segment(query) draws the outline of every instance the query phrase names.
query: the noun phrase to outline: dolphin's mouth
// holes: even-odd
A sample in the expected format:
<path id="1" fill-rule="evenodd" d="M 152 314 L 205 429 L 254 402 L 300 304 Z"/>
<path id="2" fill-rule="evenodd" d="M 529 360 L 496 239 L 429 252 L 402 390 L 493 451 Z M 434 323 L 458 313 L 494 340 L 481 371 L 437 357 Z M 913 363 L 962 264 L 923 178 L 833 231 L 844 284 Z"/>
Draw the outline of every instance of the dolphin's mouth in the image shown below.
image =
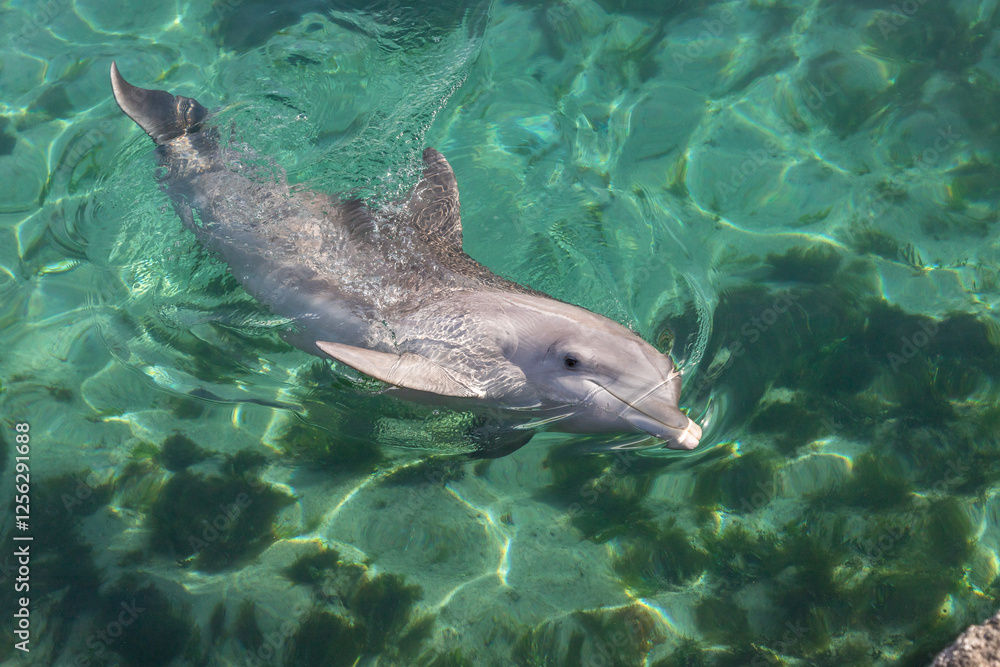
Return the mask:
<path id="1" fill-rule="evenodd" d="M 685 416 L 687 423 L 681 428 L 668 425 L 641 411 L 630 406 L 620 417 L 636 428 L 662 440 L 666 441 L 668 448 L 680 450 L 692 450 L 699 444 L 702 433 L 701 427 L 695 422 Z"/>
<path id="2" fill-rule="evenodd" d="M 665 441 L 669 449 L 692 450 L 699 444 L 702 433 L 701 427 L 678 408 L 655 394 L 665 385 L 679 380 L 679 374 L 669 378 L 659 385 L 648 391 L 637 400 L 628 400 L 606 387 L 598 385 L 601 389 L 623 406 L 616 412 L 618 417 L 637 429 Z"/>

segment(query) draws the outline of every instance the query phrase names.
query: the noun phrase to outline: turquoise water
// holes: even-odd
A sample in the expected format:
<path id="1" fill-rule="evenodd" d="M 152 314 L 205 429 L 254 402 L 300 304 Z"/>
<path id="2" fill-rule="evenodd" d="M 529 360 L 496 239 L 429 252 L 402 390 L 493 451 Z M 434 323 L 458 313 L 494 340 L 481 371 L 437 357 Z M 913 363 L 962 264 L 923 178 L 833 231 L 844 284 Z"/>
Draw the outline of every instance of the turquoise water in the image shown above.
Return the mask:
<path id="1" fill-rule="evenodd" d="M 964 627 L 996 611 L 1000 570 L 998 245 L 1000 54 L 996 3 L 909 1 L 690 3 L 614 0 L 527 2 L 194 2 L 135 7 L 119 0 L 53 0 L 0 5 L 0 414 L 4 418 L 2 609 L 16 610 L 15 423 L 31 424 L 30 654 L 16 650 L 12 614 L 3 614 L 5 665 L 924 665 Z M 543 432 L 516 453 L 494 460 L 470 460 L 456 443 L 470 416 L 400 404 L 281 341 L 284 322 L 253 301 L 181 225 L 156 183 L 151 141 L 113 103 L 107 76 L 111 60 L 137 85 L 193 96 L 212 109 L 229 143 L 252 150 L 299 187 L 389 202 L 413 186 L 426 144 L 446 154 L 460 181 L 466 251 L 498 273 L 619 320 L 671 353 L 686 373 L 682 405 L 706 427 L 701 447 L 692 452 L 621 448 L 590 438 Z"/>

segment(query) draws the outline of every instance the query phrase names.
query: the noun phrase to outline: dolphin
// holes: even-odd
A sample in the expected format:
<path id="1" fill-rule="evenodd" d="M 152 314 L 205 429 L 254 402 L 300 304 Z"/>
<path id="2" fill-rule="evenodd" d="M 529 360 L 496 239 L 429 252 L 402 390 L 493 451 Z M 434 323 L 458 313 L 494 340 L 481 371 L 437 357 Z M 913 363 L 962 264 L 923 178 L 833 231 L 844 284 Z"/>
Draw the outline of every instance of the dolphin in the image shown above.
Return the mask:
<path id="1" fill-rule="evenodd" d="M 256 156 L 224 147 L 205 107 L 194 99 L 128 84 L 113 61 L 109 75 L 116 104 L 154 140 L 160 182 L 185 226 L 228 264 L 235 277 L 253 297 L 296 324 L 287 341 L 308 353 L 331 359 L 390 385 L 402 398 L 456 406 L 485 405 L 524 423 L 535 420 L 565 432 L 646 433 L 677 449 L 694 449 L 702 429 L 677 407 L 682 377 L 670 358 L 615 321 L 495 275 L 463 251 L 458 184 L 449 162 L 432 147 L 423 151 L 423 175 L 403 202 L 376 211 L 360 201 L 290 188 L 282 173 L 263 168 Z"/>

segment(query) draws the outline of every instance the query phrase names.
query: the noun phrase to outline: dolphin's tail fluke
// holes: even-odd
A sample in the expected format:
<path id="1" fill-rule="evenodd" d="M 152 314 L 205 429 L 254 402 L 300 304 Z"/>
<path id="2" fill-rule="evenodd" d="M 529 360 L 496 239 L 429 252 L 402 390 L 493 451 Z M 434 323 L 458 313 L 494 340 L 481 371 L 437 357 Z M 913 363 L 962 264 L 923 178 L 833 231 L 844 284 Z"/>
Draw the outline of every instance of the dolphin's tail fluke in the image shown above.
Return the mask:
<path id="1" fill-rule="evenodd" d="M 172 94 L 161 90 L 149 90 L 136 87 L 128 83 L 120 74 L 114 62 L 112 62 L 110 73 L 112 87 L 115 99 L 122 111 L 138 124 L 159 146 L 178 137 L 198 130 L 200 124 L 207 115 L 207 110 L 194 99 Z"/>

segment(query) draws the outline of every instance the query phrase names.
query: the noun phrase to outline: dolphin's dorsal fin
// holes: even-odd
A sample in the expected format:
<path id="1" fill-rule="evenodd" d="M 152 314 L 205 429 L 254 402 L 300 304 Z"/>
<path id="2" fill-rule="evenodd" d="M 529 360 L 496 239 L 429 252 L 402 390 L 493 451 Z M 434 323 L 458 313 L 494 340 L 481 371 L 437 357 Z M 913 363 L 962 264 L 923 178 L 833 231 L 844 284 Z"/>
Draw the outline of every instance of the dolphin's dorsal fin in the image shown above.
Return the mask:
<path id="1" fill-rule="evenodd" d="M 404 210 L 404 216 L 408 222 L 431 242 L 453 246 L 461 251 L 462 246 L 462 233 L 458 185 L 451 166 L 440 152 L 428 146 L 423 153 L 425 168 L 421 179 L 414 188 Z"/>

